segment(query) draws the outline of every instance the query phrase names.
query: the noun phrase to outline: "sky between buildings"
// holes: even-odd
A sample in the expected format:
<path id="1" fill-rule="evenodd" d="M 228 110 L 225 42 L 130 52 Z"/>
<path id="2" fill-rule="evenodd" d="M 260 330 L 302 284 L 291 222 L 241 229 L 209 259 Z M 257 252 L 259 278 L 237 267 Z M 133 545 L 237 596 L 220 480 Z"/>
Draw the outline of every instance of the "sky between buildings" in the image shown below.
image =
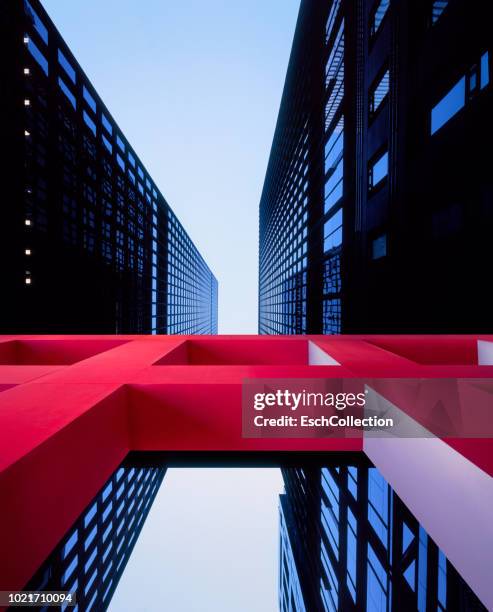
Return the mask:
<path id="1" fill-rule="evenodd" d="M 258 207 L 280 101 L 300 0 L 88 0 L 40 0 L 115 119 L 219 280 L 219 333 L 256 333 L 258 284 Z M 279 470 L 187 470 L 169 470 L 110 607 L 110 611 L 144 610 L 203 611 L 206 604 L 217 612 L 269 612 L 277 609 L 277 561 L 278 533 L 277 500 L 281 485 Z M 143 590 L 138 587 L 152 587 L 156 592 Z"/>
<path id="2" fill-rule="evenodd" d="M 131 610 L 142 612 L 275 612 L 278 608 L 278 560 L 279 538 L 278 497 L 283 488 L 280 469 L 249 468 L 229 469 L 184 468 L 168 470 L 109 607 L 107 612 L 127 612 Z"/>
<path id="3" fill-rule="evenodd" d="M 258 259 L 258 207 L 283 86 L 300 0 L 146 0 L 140 3 L 133 0 L 41 0 L 44 6 L 129 141 L 219 280 L 219 333 L 257 333 Z"/>

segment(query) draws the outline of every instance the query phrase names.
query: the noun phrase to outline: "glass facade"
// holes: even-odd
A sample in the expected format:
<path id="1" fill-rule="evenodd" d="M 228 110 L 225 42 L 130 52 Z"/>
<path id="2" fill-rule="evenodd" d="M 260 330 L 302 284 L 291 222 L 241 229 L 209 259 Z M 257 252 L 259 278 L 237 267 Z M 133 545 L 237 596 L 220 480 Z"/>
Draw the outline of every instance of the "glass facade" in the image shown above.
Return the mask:
<path id="1" fill-rule="evenodd" d="M 484 611 L 484 607 L 409 510 L 391 488 L 377 469 L 357 461 L 320 468 L 283 468 L 286 493 L 280 498 L 280 586 L 279 599 L 281 611 L 297 612 L 305 609 L 327 611 L 363 610 L 383 612 L 406 610 L 443 610 Z"/>
<path id="2" fill-rule="evenodd" d="M 1 241 L 13 261 L 12 269 L 5 278 L 5 294 L 0 313 L 2 332 L 36 333 L 217 333 L 217 282 L 128 141 L 120 130 L 38 0 L 26 1 L 4 7 L 1 24 L 13 24 L 9 32 L 4 32 L 2 42 L 11 63 L 8 72 L 2 72 L 3 110 L 13 119 L 12 134 L 5 134 L 11 150 L 11 173 L 15 177 L 9 183 L 11 206 L 2 225 Z"/>
<path id="3" fill-rule="evenodd" d="M 317 2 L 302 0 L 260 204 L 260 271 L 259 332 L 267 334 L 313 333 L 466 333 L 491 331 L 492 300 L 487 294 L 479 269 L 489 256 L 487 246 L 492 229 L 493 197 L 489 167 L 481 151 L 487 150 L 493 136 L 491 70 L 491 27 L 485 3 L 471 8 L 468 2 L 395 2 L 391 0 L 364 0 L 359 3 L 324 0 Z M 302 202 L 301 243 L 295 236 Z M 467 286 L 459 295 L 455 289 L 458 275 Z M 425 289 L 430 299 L 424 301 L 418 296 Z M 301 260 L 302 279 L 295 277 Z M 299 198 L 297 179 L 304 194 Z"/>
<path id="4" fill-rule="evenodd" d="M 76 595 L 76 607 L 61 606 L 61 610 L 69 610 L 85 612 L 106 610 L 124 570 L 166 472 L 165 467 L 143 467 L 124 462 L 107 481 L 95 498 L 89 505 L 26 586 L 24 590 L 43 591 L 67 591 Z M 50 608 L 44 607 L 42 612 Z"/>

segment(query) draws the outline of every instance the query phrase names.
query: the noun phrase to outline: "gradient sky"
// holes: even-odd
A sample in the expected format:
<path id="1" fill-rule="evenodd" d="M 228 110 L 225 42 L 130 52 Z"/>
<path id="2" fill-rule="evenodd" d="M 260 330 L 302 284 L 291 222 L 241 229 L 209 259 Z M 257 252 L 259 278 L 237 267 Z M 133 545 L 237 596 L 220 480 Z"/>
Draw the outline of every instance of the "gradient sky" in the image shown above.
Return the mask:
<path id="1" fill-rule="evenodd" d="M 133 0 L 42 0 L 43 4 L 117 122 L 219 280 L 219 333 L 257 333 L 258 255 L 258 206 L 280 101 L 300 0 L 146 0 L 140 3 Z"/>
<path id="2" fill-rule="evenodd" d="M 278 497 L 283 488 L 280 469 L 251 468 L 229 469 L 184 468 L 168 470 L 109 607 L 107 612 L 157 612 L 275 612 L 278 608 L 278 556 L 279 540 Z"/>

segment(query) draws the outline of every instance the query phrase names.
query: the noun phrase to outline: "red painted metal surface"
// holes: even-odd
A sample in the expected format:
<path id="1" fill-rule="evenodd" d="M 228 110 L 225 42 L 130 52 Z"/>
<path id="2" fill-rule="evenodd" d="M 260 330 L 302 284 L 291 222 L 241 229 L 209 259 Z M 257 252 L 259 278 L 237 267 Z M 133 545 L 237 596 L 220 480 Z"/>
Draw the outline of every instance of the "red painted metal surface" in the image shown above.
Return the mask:
<path id="1" fill-rule="evenodd" d="M 117 466 L 130 450 L 236 451 L 362 451 L 362 439 L 248 439 L 241 436 L 241 386 L 245 378 L 410 377 L 493 377 L 493 365 L 478 365 L 477 336 L 401 336 L 283 337 L 229 336 L 202 337 L 168 336 L 0 336 L 0 567 L 0 590 L 21 589 Z M 446 440 L 454 448 L 488 474 L 493 474 L 492 444 L 490 439 Z M 309 340 L 337 361 L 340 366 L 308 365 Z M 482 340 L 493 342 L 493 336 L 481 336 Z"/>

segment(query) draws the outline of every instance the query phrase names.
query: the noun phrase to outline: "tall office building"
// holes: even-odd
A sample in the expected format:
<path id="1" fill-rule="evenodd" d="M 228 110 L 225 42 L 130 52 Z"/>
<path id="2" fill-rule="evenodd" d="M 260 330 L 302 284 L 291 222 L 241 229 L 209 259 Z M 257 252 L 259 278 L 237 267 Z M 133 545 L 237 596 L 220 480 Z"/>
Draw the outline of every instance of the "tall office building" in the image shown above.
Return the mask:
<path id="1" fill-rule="evenodd" d="M 0 251 L 2 264 L 2 299 L 0 305 L 0 331 L 6 333 L 166 333 L 217 334 L 217 281 L 51 21 L 38 0 L 15 0 L 0 3 L 0 47 L 4 60 L 0 67 L 0 99 L 4 160 L 0 167 L 3 201 L 0 229 Z"/>
<path id="2" fill-rule="evenodd" d="M 352 464 L 334 465 L 324 468 L 286 468 L 282 470 L 287 492 L 280 499 L 280 536 L 279 603 L 281 612 L 313 612 L 363 610 L 383 612 L 409 610 L 424 612 L 428 610 L 449 610 L 486 612 L 485 608 L 448 560 L 376 468 L 370 467 L 360 460 Z"/>
<path id="3" fill-rule="evenodd" d="M 259 332 L 264 334 L 331 333 L 463 332 L 491 330 L 492 298 L 483 275 L 484 263 L 489 260 L 489 241 L 493 228 L 493 181 L 487 152 L 493 136 L 492 101 L 492 29 L 488 3 L 457 0 L 302 0 L 260 206 Z"/>
<path id="4" fill-rule="evenodd" d="M 85 612 L 106 610 L 110 602 L 163 480 L 166 471 L 165 467 L 147 467 L 127 461 L 122 464 L 108 480 L 92 502 L 85 510 L 26 586 L 24 590 L 37 591 L 62 591 L 72 594 L 75 600 L 75 606 L 61 606 L 61 610 L 71 610 Z M 41 612 L 53 608 L 46 606 Z"/>

